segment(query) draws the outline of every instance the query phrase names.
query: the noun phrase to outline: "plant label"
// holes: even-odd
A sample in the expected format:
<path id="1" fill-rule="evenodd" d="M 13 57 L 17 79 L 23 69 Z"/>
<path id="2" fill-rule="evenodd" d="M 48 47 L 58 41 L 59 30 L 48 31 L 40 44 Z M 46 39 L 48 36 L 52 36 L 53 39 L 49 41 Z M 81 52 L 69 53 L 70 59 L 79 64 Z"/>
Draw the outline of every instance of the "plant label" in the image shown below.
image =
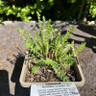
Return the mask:
<path id="1" fill-rule="evenodd" d="M 31 85 L 31 87 L 30 96 L 80 96 L 80 95 L 76 86 L 74 83 L 65 83 L 63 84 L 35 84 Z"/>

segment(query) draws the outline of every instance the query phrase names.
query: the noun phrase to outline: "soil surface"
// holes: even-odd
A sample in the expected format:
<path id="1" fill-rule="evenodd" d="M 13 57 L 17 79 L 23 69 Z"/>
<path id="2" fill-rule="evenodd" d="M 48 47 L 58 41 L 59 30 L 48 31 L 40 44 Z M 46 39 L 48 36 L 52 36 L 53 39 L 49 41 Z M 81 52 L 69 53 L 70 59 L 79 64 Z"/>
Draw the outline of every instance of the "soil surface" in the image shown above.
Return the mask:
<path id="1" fill-rule="evenodd" d="M 10 23 L 0 24 L 0 96 L 29 96 L 30 92 L 29 88 L 23 88 L 20 84 L 19 80 L 20 74 L 22 67 L 24 59 L 26 48 L 25 48 L 23 39 L 19 36 L 17 31 L 17 27 L 20 27 L 24 29 L 30 30 L 33 36 L 35 36 L 35 32 L 36 30 L 39 31 L 38 26 L 36 22 L 31 22 L 27 23 L 23 22 L 12 22 L 14 23 Z M 83 87 L 79 88 L 78 89 L 81 95 L 82 96 L 96 96 L 96 27 L 92 26 L 81 25 L 79 24 L 75 24 L 75 27 L 73 32 L 71 36 L 69 41 L 74 40 L 76 46 L 79 46 L 81 42 L 86 42 L 86 46 L 82 52 L 78 55 L 78 61 L 81 65 L 82 69 L 84 73 L 85 79 L 86 79 L 85 84 Z M 72 23 L 60 21 L 61 22 L 57 21 L 59 22 L 54 22 L 53 25 L 54 27 L 59 28 L 62 30 L 62 34 L 65 34 L 68 29 L 69 29 L 72 24 Z"/>
<path id="2" fill-rule="evenodd" d="M 33 74 L 32 69 L 34 66 L 33 62 L 35 62 L 33 60 L 29 60 L 28 63 L 29 67 L 28 65 L 27 70 L 25 78 L 25 82 L 53 82 L 64 81 L 58 77 L 55 73 L 55 72 L 52 68 L 52 66 L 42 66 L 38 69 L 36 73 L 34 73 Z M 76 77 L 74 73 L 75 73 L 73 69 L 73 68 L 68 67 L 68 68 L 65 69 L 67 74 L 64 75 L 68 77 L 67 81 L 68 80 L 71 81 L 75 81 L 75 77 Z M 61 68 L 60 70 L 62 70 Z"/>

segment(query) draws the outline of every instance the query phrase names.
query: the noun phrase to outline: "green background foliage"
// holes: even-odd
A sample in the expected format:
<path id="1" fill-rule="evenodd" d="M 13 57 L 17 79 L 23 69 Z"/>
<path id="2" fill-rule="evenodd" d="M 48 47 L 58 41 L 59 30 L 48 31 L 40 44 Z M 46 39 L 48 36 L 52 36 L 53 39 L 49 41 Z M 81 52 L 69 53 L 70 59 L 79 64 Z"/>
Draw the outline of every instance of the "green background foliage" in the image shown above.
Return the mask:
<path id="1" fill-rule="evenodd" d="M 89 12 L 92 16 L 92 18 L 95 18 L 96 16 L 96 1 L 94 0 L 92 0 L 90 6 Z"/>
<path id="2" fill-rule="evenodd" d="M 48 19 L 51 18 L 53 20 L 83 20 L 84 18 L 85 17 L 89 19 L 95 19 L 96 15 L 96 0 L 0 0 L 0 22 L 4 20 L 20 20 L 28 22 L 28 21 L 33 20 L 37 20 L 36 13 L 36 11 L 40 12 L 43 15 Z"/>
<path id="3" fill-rule="evenodd" d="M 33 16 L 33 19 L 36 19 L 35 15 L 36 17 L 35 12 L 37 11 L 41 13 L 43 12 L 41 11 L 45 9 L 46 11 L 49 10 L 54 3 L 53 0 L 24 0 L 26 1 L 22 0 L 13 0 L 15 1 L 11 0 L 6 1 L 8 0 L 3 0 L 1 1 L 0 2 L 0 14 L 2 19 L 0 20 L 4 19 L 2 20 L 6 19 L 4 20 L 8 19 L 6 20 L 20 20 L 27 21 L 27 22 L 32 19 Z"/>

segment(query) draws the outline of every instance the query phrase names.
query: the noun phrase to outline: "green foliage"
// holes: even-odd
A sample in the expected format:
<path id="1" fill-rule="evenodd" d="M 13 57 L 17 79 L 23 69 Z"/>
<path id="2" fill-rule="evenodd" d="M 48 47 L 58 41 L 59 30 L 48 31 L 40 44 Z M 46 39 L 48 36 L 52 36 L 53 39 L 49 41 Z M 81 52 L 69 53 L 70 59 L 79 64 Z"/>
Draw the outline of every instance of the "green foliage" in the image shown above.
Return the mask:
<path id="1" fill-rule="evenodd" d="M 0 0 L 0 22 L 2 22 L 4 20 L 20 20 L 28 22 L 31 20 L 37 20 L 36 15 L 36 11 L 40 12 L 41 14 L 46 15 L 47 19 L 50 18 L 53 20 L 69 20 L 67 21 L 71 20 L 75 20 L 79 17 L 81 19 L 82 19 L 84 15 L 85 16 L 89 15 L 89 13 L 91 14 L 94 19 L 96 15 L 96 0 L 24 0 L 26 1 L 22 0 L 8 0 L 10 1 L 4 0 Z M 88 7 L 83 7 L 86 6 Z"/>
<path id="2" fill-rule="evenodd" d="M 41 67 L 39 66 L 35 66 L 37 65 L 33 66 L 32 71 L 33 73 L 37 74 L 37 70 Z"/>
<path id="3" fill-rule="evenodd" d="M 95 2 L 92 0 L 90 6 L 89 13 L 91 14 L 92 18 L 95 18 L 96 16 L 96 0 Z"/>
<path id="4" fill-rule="evenodd" d="M 28 16 L 29 13 L 34 11 L 31 11 L 31 7 L 27 5 L 23 8 L 17 6 L 13 4 L 12 6 L 7 4 L 9 3 L 5 1 L 0 1 L 0 14 L 3 14 L 1 15 L 6 14 L 6 16 L 8 16 L 12 15 L 18 17 L 16 18 L 21 18 L 21 20 L 28 22 L 30 19 L 31 21 L 31 16 Z M 10 18 L 9 17 L 9 19 L 10 19 Z"/>
<path id="5" fill-rule="evenodd" d="M 68 75 L 67 77 L 67 73 L 66 69 L 71 68 L 69 67 L 73 66 L 74 62 L 76 61 L 74 55 L 75 55 L 81 51 L 85 46 L 85 43 L 82 43 L 80 47 L 75 50 L 73 50 L 74 45 L 74 41 L 73 40 L 70 44 L 68 41 L 69 38 L 74 28 L 73 24 L 70 29 L 67 32 L 65 36 L 61 35 L 61 34 L 58 29 L 53 29 L 51 26 L 51 20 L 47 21 L 46 21 L 44 16 L 43 15 L 42 20 L 41 22 L 40 18 L 41 20 L 40 15 L 37 11 L 37 13 L 39 24 L 40 32 L 36 32 L 36 38 L 32 36 L 31 35 L 28 31 L 25 31 L 19 28 L 18 29 L 19 33 L 25 41 L 25 45 L 32 54 L 32 57 L 39 58 L 38 60 L 34 61 L 34 67 L 32 68 L 32 72 L 35 73 L 37 72 L 38 68 L 42 67 L 43 66 L 51 66 L 55 72 L 55 73 L 60 79 L 64 81 L 68 81 L 69 79 Z M 27 36 L 24 35 L 27 34 Z M 57 34 L 55 33 L 58 32 Z"/>
<path id="6" fill-rule="evenodd" d="M 4 18 L 0 17 L 0 23 L 4 20 L 2 19 Z"/>
<path id="7" fill-rule="evenodd" d="M 5 17 L 7 20 L 12 20 L 13 16 L 14 17 L 16 21 L 16 19 L 22 20 L 28 22 L 33 19 L 31 18 L 35 15 L 36 11 L 40 11 L 38 12 L 42 13 L 42 10 L 47 9 L 45 10 L 49 10 L 54 3 L 54 0 L 47 0 L 43 1 L 45 0 L 40 0 L 32 1 L 30 0 L 26 1 L 20 0 L 17 2 L 16 0 L 12 1 L 11 0 L 7 1 L 3 0 L 5 1 L 0 1 L 0 13 L 4 21 Z M 1 19 L 0 19 L 1 22 L 3 20 Z"/>

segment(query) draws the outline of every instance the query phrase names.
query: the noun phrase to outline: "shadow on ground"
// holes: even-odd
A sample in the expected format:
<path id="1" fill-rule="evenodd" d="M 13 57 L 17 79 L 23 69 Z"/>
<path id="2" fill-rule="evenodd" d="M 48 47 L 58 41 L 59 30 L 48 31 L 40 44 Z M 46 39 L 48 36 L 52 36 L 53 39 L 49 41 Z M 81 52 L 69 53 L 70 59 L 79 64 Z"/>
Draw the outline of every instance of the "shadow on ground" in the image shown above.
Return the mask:
<path id="1" fill-rule="evenodd" d="M 77 28 L 82 31 L 94 36 L 96 36 L 96 30 L 95 26 L 91 26 L 83 25 L 79 25 Z"/>
<path id="2" fill-rule="evenodd" d="M 16 61 L 13 72 L 11 79 L 12 82 L 16 83 L 15 90 L 15 96 L 29 96 L 29 92 L 30 92 L 29 88 L 23 88 L 20 84 L 19 80 L 21 71 L 22 70 L 22 66 L 24 61 L 24 56 L 21 56 L 23 55 L 19 53 L 18 57 L 17 55 L 16 57 Z"/>
<path id="3" fill-rule="evenodd" d="M 76 34 L 72 34 L 78 37 L 84 38 L 86 43 L 86 47 L 91 48 L 94 53 L 96 53 L 96 38 L 90 37 L 85 36 L 87 35 L 81 36 Z M 77 28 L 85 33 L 87 33 L 91 35 L 96 37 L 96 28 L 93 26 L 89 26 L 79 25 Z M 79 41 L 76 41 L 74 42 L 78 44 L 79 42 L 79 44 L 82 43 L 78 40 Z"/>
<path id="4" fill-rule="evenodd" d="M 86 40 L 83 42 L 86 42 L 86 47 L 91 48 L 94 53 L 96 53 L 96 39 L 94 38 L 89 38 L 84 36 L 76 35 L 78 34 L 73 34 L 74 36 L 84 38 Z M 78 40 L 74 40 L 75 44 L 81 44 L 82 42 Z M 74 39 L 70 39 L 70 41 L 72 40 Z"/>
<path id="5" fill-rule="evenodd" d="M 76 32 L 75 33 L 72 33 L 73 36 L 75 36 L 76 38 L 78 38 L 78 40 L 74 40 L 73 38 L 72 39 L 69 39 L 69 42 L 71 42 L 72 40 L 74 40 L 75 44 L 81 44 L 82 43 L 82 41 L 79 40 L 79 38 L 84 38 L 85 39 L 85 41 L 83 41 L 83 42 L 86 42 L 86 47 L 91 48 L 94 53 L 96 53 L 96 27 L 93 26 L 87 26 L 87 25 L 85 26 L 85 25 L 78 25 L 77 29 L 81 30 L 83 32 L 83 35 L 78 35 L 78 34 L 76 34 Z M 66 34 L 67 30 L 63 30 L 61 32 L 62 35 L 65 35 Z M 90 37 L 87 36 L 87 34 L 90 35 Z M 75 29 L 74 29 L 75 32 Z M 88 33 L 86 34 L 86 33 Z M 72 24 L 73 25 L 73 24 Z M 69 25 L 68 26 L 69 26 Z M 62 28 L 61 29 L 62 29 Z M 64 28 L 63 28 L 64 29 Z"/>
<path id="6" fill-rule="evenodd" d="M 13 96 L 10 94 L 9 85 L 9 79 L 8 72 L 5 70 L 0 70 L 0 96 Z"/>

